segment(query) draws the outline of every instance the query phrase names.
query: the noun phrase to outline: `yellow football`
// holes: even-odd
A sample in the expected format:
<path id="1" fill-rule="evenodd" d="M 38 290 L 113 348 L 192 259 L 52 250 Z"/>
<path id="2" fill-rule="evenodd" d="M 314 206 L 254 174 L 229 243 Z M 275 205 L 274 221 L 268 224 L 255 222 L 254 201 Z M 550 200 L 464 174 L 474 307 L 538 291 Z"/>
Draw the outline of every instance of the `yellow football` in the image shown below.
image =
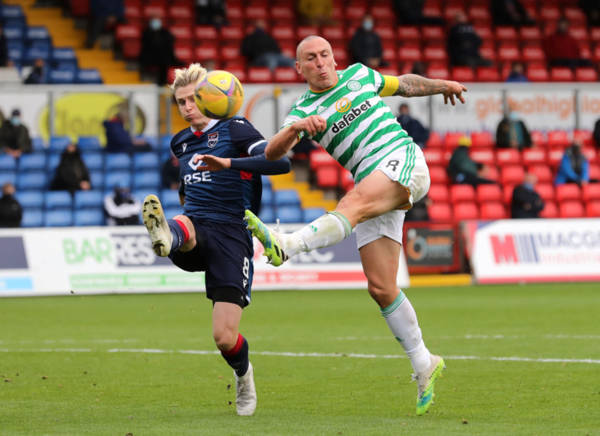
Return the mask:
<path id="1" fill-rule="evenodd" d="M 194 97 L 195 102 L 201 113 L 210 118 L 217 119 L 224 119 L 233 117 L 239 110 L 243 102 L 244 95 L 242 86 L 238 79 L 231 73 L 223 70 L 216 70 L 207 73 L 198 83 L 195 88 Z"/>

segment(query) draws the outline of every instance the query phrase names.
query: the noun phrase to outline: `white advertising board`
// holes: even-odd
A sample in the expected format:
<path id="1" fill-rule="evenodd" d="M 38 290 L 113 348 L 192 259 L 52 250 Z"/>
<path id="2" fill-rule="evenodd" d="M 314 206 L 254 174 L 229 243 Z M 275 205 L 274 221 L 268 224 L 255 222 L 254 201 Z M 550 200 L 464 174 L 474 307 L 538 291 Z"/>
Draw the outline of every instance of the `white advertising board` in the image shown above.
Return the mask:
<path id="1" fill-rule="evenodd" d="M 174 266 L 168 258 L 157 257 L 152 250 L 146 230 L 141 226 L 99 227 L 24 229 L 0 230 L 0 296 L 58 295 L 63 294 L 128 293 L 204 291 L 204 273 L 188 273 Z M 268 265 L 262 255 L 262 245 L 255 239 L 253 290 L 286 289 L 325 289 L 366 288 L 366 279 L 362 271 L 354 236 L 335 246 L 301 254 L 278 268 Z M 402 256 L 398 276 L 399 287 L 408 287 L 409 281 L 405 260 Z"/>
<path id="2" fill-rule="evenodd" d="M 471 261 L 476 283 L 501 283 L 567 281 L 600 281 L 600 219 L 589 219 L 557 219 L 503 220 L 492 222 L 478 222 L 475 232 L 473 249 L 471 255 Z"/>

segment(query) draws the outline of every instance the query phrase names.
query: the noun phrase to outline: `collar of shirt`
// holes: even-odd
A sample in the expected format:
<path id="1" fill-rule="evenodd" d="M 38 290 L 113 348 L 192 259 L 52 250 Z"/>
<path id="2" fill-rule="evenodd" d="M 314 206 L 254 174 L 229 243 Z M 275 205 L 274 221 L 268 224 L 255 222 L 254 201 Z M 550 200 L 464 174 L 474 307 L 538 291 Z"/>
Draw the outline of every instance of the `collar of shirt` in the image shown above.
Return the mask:
<path id="1" fill-rule="evenodd" d="M 205 130 L 198 130 L 191 126 L 190 127 L 191 132 L 196 136 L 199 137 L 209 130 L 213 128 L 218 122 L 220 120 L 216 120 L 212 119 L 207 124 L 204 129 Z"/>

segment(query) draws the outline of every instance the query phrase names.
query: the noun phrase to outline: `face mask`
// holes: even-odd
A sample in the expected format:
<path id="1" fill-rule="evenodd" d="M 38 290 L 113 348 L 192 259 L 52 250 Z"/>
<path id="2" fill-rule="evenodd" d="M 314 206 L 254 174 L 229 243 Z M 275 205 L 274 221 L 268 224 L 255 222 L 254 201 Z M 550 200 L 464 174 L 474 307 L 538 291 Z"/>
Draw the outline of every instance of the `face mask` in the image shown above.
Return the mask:
<path id="1" fill-rule="evenodd" d="M 368 31 L 372 30 L 373 28 L 373 21 L 371 20 L 365 20 L 363 23 L 363 28 Z"/>
<path id="2" fill-rule="evenodd" d="M 520 118 L 519 113 L 514 111 L 509 114 L 509 119 L 512 121 L 518 121 Z"/>
<path id="3" fill-rule="evenodd" d="M 11 119 L 11 123 L 15 126 L 19 126 L 20 124 L 20 118 L 16 116 L 13 116 Z"/>
<path id="4" fill-rule="evenodd" d="M 150 26 L 153 30 L 157 30 L 161 28 L 162 23 L 160 19 L 152 19 L 150 22 Z"/>

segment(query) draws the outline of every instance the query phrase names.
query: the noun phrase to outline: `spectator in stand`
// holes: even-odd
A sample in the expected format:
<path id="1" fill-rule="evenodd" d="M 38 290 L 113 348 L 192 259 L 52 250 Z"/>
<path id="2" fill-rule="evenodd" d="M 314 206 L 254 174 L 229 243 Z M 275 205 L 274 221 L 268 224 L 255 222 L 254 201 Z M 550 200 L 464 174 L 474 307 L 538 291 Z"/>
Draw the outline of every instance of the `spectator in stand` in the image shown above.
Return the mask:
<path id="1" fill-rule="evenodd" d="M 9 227 L 20 227 L 22 216 L 22 208 L 15 196 L 16 191 L 14 185 L 10 183 L 5 183 L 2 187 L 2 197 L 0 197 L 0 227 L 6 228 Z"/>
<path id="2" fill-rule="evenodd" d="M 579 3 L 580 8 L 583 10 L 587 18 L 587 22 L 588 26 L 595 27 L 600 26 L 600 2 L 597 0 L 580 0 Z"/>
<path id="3" fill-rule="evenodd" d="M 148 26 L 144 29 L 141 40 L 141 49 L 139 57 L 140 69 L 140 73 L 154 77 L 156 84 L 163 87 L 167 82 L 167 73 L 170 66 L 178 62 L 174 55 L 174 38 L 172 34 L 168 29 L 164 27 L 161 19 L 157 17 L 152 17 L 148 23 Z"/>
<path id="4" fill-rule="evenodd" d="M 510 72 L 505 82 L 520 83 L 527 82 L 529 81 L 524 72 L 524 66 L 522 62 L 517 61 L 512 63 Z"/>
<path id="5" fill-rule="evenodd" d="M 0 147 L 5 153 L 10 154 L 13 158 L 17 159 L 24 153 L 28 153 L 32 151 L 32 144 L 28 129 L 25 125 L 22 124 L 20 109 L 14 109 L 11 114 L 11 118 L 2 123 L 0 130 Z"/>
<path id="6" fill-rule="evenodd" d="M 138 138 L 133 138 L 125 128 L 125 122 L 127 119 L 127 114 L 123 109 L 112 118 L 113 119 L 103 121 L 103 125 L 107 141 L 105 149 L 108 153 L 124 152 L 128 153 L 140 151 L 151 151 L 152 149 L 148 143 L 142 139 Z"/>
<path id="7" fill-rule="evenodd" d="M 462 184 L 472 184 L 474 187 L 480 184 L 493 184 L 495 182 L 485 177 L 487 175 L 488 169 L 484 164 L 476 162 L 469 156 L 469 148 L 472 143 L 470 138 L 465 136 L 459 139 L 458 146 L 453 152 L 448 165 L 447 171 L 450 178 L 453 183 Z"/>
<path id="8" fill-rule="evenodd" d="M 0 23 L 0 67 L 4 67 L 9 66 L 13 63 L 9 60 L 8 54 L 7 41 L 3 31 L 2 22 L 1 20 Z"/>
<path id="9" fill-rule="evenodd" d="M 265 31 L 265 22 L 262 20 L 257 20 L 254 26 L 254 30 L 243 38 L 241 45 L 241 54 L 246 57 L 249 64 L 255 66 L 262 66 L 267 67 L 272 71 L 277 67 L 295 67 L 295 61 L 292 59 L 282 54 L 279 46 L 276 40 Z"/>
<path id="10" fill-rule="evenodd" d="M 93 48 L 97 39 L 105 30 L 113 28 L 119 21 L 123 21 L 125 15 L 124 0 L 90 0 L 89 5 L 90 8 L 89 21 L 87 28 L 86 48 Z"/>
<path id="11" fill-rule="evenodd" d="M 383 50 L 381 40 L 378 34 L 373 30 L 374 26 L 373 18 L 367 14 L 363 19 L 361 26 L 355 32 L 350 42 L 349 47 L 350 58 L 352 63 L 359 62 L 373 69 L 376 69 L 382 66 L 382 60 Z"/>
<path id="12" fill-rule="evenodd" d="M 582 144 L 578 141 L 574 141 L 571 146 L 566 149 L 559 165 L 555 180 L 555 185 L 558 185 L 568 183 L 575 183 L 579 185 L 583 185 L 589 183 L 589 163 L 582 151 Z"/>
<path id="13" fill-rule="evenodd" d="M 516 26 L 531 25 L 535 24 L 519 0 L 491 0 L 491 14 L 495 25 L 510 26 Z"/>
<path id="14" fill-rule="evenodd" d="M 394 7 L 398 24 L 403 25 L 445 25 L 443 18 L 439 17 L 427 16 L 423 14 L 423 9 L 425 5 L 425 0 L 394 0 Z"/>
<path id="15" fill-rule="evenodd" d="M 483 66 L 487 66 L 492 65 L 490 61 L 481 57 L 479 53 L 479 49 L 482 43 L 482 40 L 473 27 L 468 21 L 466 15 L 462 12 L 458 12 L 455 16 L 454 23 L 448 32 L 447 45 L 447 50 L 449 57 L 450 64 L 454 66 L 468 66 L 472 67 Z"/>
<path id="16" fill-rule="evenodd" d="M 422 148 L 424 148 L 428 139 L 430 134 L 429 129 L 425 128 L 419 121 L 411 116 L 408 104 L 402 103 L 399 107 L 399 113 L 397 120 L 403 128 L 413 140 L 418 145 Z"/>
<path id="17" fill-rule="evenodd" d="M 135 225 L 140 224 L 141 203 L 137 199 L 133 198 L 128 188 L 124 187 L 116 187 L 113 193 L 105 196 L 104 203 L 104 209 L 107 222 L 107 225 Z"/>
<path id="18" fill-rule="evenodd" d="M 219 27 L 227 24 L 226 15 L 226 4 L 225 0 L 195 0 L 195 16 L 197 25 L 213 25 Z"/>
<path id="19" fill-rule="evenodd" d="M 564 66 L 572 68 L 583 66 L 594 66 L 590 61 L 581 57 L 581 53 L 579 45 L 575 39 L 569 33 L 569 21 L 563 17 L 558 21 L 557 28 L 555 33 L 545 38 L 543 44 L 546 57 L 550 66 Z"/>
<path id="20" fill-rule="evenodd" d="M 60 161 L 55 171 L 54 177 L 50 185 L 50 190 L 68 190 L 72 194 L 79 190 L 90 190 L 91 188 L 89 171 L 82 158 L 78 146 L 71 142 L 62 152 Z"/>
<path id="21" fill-rule="evenodd" d="M 179 159 L 171 153 L 169 159 L 164 162 L 161 173 L 162 185 L 163 189 L 179 189 L 180 183 L 180 168 Z"/>
<path id="22" fill-rule="evenodd" d="M 332 6 L 332 0 L 298 0 L 297 3 L 296 8 L 302 24 L 319 26 L 331 24 Z"/>
<path id="23" fill-rule="evenodd" d="M 34 65 L 31 71 L 27 77 L 24 81 L 24 84 L 41 84 L 46 83 L 46 76 L 45 63 L 42 58 L 39 58 L 34 61 Z"/>
<path id="24" fill-rule="evenodd" d="M 593 135 L 593 140 L 595 145 L 599 150 L 600 148 L 600 119 L 598 119 L 595 124 L 594 126 Z"/>
<path id="25" fill-rule="evenodd" d="M 496 148 L 515 148 L 521 150 L 524 148 L 530 148 L 533 143 L 527 127 L 520 117 L 520 115 L 513 107 L 509 107 L 509 112 L 505 115 L 497 126 L 496 137 Z"/>
<path id="26" fill-rule="evenodd" d="M 426 76 L 426 71 L 427 67 L 425 63 L 420 61 L 415 61 L 413 64 L 411 71 L 412 74 L 416 74 L 422 76 Z"/>
<path id="27" fill-rule="evenodd" d="M 412 208 L 407 211 L 405 217 L 405 221 L 429 221 L 428 208 L 432 203 L 431 199 L 427 196 L 426 196 L 414 204 Z"/>
<path id="28" fill-rule="evenodd" d="M 537 177 L 531 173 L 526 173 L 523 182 L 515 187 L 513 191 L 511 203 L 511 218 L 538 218 L 540 213 L 544 208 L 545 204 L 540 195 L 536 192 L 534 187 L 537 181 Z"/>

